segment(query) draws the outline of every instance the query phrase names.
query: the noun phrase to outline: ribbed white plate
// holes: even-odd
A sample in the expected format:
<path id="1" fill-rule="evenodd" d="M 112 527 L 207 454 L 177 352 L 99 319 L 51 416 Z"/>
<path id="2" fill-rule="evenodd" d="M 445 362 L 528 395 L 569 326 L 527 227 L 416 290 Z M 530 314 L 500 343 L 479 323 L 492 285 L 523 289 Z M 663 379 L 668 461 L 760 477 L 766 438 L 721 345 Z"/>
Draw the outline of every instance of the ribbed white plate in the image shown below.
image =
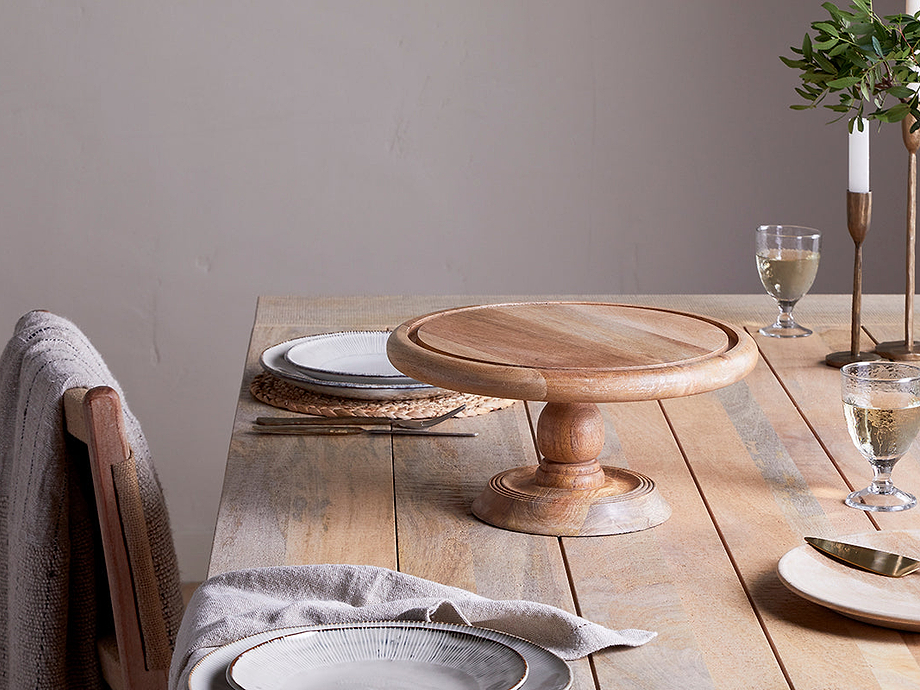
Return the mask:
<path id="1" fill-rule="evenodd" d="M 386 346 L 389 333 L 385 331 L 345 331 L 308 336 L 300 339 L 286 351 L 285 358 L 292 365 L 318 379 L 334 381 L 348 381 L 360 383 L 376 383 L 380 384 L 414 382 L 393 366 L 386 353 Z"/>
<path id="2" fill-rule="evenodd" d="M 228 681 L 241 690 L 324 690 L 335 687 L 349 687 L 375 690 L 514 690 L 524 684 L 528 669 L 522 654 L 501 643 L 456 630 L 366 625 L 361 627 L 330 628 L 286 635 L 258 645 L 240 654 L 227 668 Z"/>
<path id="3" fill-rule="evenodd" d="M 484 628 L 449 624 L 406 621 L 388 621 L 373 624 L 379 626 L 423 628 L 430 627 L 441 629 L 462 631 L 468 634 L 498 641 L 514 649 L 523 656 L 528 665 L 528 675 L 520 690 L 569 690 L 573 679 L 571 669 L 565 661 L 547 649 L 520 638 Z M 258 644 L 283 635 L 345 625 L 331 626 L 304 626 L 266 631 L 221 646 L 200 659 L 190 671 L 188 678 L 188 690 L 233 690 L 226 678 L 227 667 L 240 653 Z M 353 627 L 361 627 L 363 623 L 347 624 Z"/>

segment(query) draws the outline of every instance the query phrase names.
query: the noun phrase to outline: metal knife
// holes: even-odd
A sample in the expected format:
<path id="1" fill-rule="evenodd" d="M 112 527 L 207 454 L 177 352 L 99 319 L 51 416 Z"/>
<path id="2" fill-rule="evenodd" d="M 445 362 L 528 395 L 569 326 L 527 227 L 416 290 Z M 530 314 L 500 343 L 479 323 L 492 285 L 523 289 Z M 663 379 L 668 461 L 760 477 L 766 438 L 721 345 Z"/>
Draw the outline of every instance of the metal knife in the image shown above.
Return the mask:
<path id="1" fill-rule="evenodd" d="M 814 537 L 805 537 L 805 541 L 824 554 L 844 563 L 870 572 L 890 577 L 901 577 L 920 570 L 920 560 L 913 559 L 906 556 L 856 545 Z"/>
<path id="2" fill-rule="evenodd" d="M 479 434 L 475 432 L 452 432 L 430 431 L 422 429 L 386 428 L 364 428 L 357 426 L 313 426 L 291 425 L 287 426 L 273 425 L 253 425 L 253 431 L 257 433 L 285 435 L 311 435 L 315 436 L 375 434 L 386 435 L 444 437 L 475 437 Z"/>
<path id="3" fill-rule="evenodd" d="M 384 417 L 261 417 L 256 417 L 255 425 L 266 426 L 320 426 L 353 425 L 389 425 L 395 420 Z"/>

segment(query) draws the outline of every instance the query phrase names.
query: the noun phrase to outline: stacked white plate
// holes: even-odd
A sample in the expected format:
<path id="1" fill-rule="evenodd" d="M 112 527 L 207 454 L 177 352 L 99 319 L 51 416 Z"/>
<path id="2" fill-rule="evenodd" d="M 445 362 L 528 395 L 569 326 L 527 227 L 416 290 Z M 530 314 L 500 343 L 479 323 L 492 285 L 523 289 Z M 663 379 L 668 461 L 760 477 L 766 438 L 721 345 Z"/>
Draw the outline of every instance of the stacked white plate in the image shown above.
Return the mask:
<path id="1" fill-rule="evenodd" d="M 394 690 L 566 690 L 572 683 L 571 671 L 566 662 L 548 650 L 522 639 L 487 629 L 458 625 L 400 621 L 290 628 L 260 633 L 220 647 L 199 661 L 189 674 L 188 690 L 309 690 L 334 687 L 353 687 Z"/>
<path id="2" fill-rule="evenodd" d="M 389 333 L 385 331 L 344 331 L 303 337 L 281 343 L 268 348 L 261 354 L 260 363 L 264 370 L 288 382 L 312 392 L 346 398 L 373 400 L 398 400 L 426 398 L 447 393 L 445 390 L 420 382 L 401 373 L 390 362 L 386 353 L 386 343 Z"/>

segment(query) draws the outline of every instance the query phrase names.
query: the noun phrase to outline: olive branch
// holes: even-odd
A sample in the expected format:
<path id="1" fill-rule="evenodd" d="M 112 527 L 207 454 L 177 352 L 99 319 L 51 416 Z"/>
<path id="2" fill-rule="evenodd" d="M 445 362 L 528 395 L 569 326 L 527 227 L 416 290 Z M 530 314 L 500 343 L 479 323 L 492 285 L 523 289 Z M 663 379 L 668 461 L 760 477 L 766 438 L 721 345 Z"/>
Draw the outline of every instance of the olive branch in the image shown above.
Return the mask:
<path id="1" fill-rule="evenodd" d="M 807 103 L 791 105 L 794 110 L 814 109 L 820 105 L 840 115 L 831 121 L 836 121 L 850 115 L 848 126 L 850 132 L 859 118 L 873 119 L 883 122 L 898 122 L 911 115 L 915 119 L 910 132 L 920 129 L 919 93 L 908 84 L 920 85 L 920 20 L 905 14 L 881 17 L 874 12 L 872 0 L 852 0 L 848 10 L 840 9 L 829 1 L 822 4 L 830 18 L 810 24 L 815 36 L 806 32 L 801 47 L 789 48 L 797 57 L 779 57 L 787 66 L 800 71 L 801 86 L 794 89 Z M 869 113 L 866 107 L 875 107 Z"/>

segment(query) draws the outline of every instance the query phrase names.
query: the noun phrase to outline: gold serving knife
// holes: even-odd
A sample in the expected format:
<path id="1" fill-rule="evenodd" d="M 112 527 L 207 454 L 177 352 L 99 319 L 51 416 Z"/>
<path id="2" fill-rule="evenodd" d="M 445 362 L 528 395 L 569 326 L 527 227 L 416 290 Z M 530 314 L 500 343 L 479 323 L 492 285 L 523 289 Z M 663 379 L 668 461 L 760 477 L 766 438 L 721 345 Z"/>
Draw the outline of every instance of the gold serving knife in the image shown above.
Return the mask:
<path id="1" fill-rule="evenodd" d="M 874 573 L 890 577 L 903 577 L 920 569 L 920 561 L 906 556 L 856 545 L 814 537 L 805 537 L 805 541 L 822 553 L 846 564 Z"/>

